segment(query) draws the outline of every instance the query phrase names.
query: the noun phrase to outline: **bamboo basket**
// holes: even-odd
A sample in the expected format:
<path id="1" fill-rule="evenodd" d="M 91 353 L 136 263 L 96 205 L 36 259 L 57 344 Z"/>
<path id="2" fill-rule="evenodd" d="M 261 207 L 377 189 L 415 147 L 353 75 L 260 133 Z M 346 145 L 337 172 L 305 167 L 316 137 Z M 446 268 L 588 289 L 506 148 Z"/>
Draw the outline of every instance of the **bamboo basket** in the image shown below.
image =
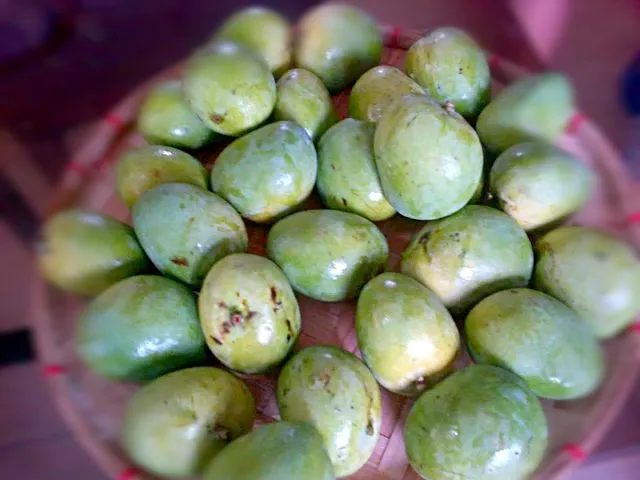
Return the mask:
<path id="1" fill-rule="evenodd" d="M 34 277 L 31 295 L 31 317 L 36 335 L 38 352 L 52 393 L 64 418 L 79 441 L 109 477 L 120 480 L 147 479 L 151 477 L 133 467 L 120 448 L 118 440 L 120 421 L 126 402 L 137 386 L 110 382 L 98 377 L 84 368 L 75 355 L 72 337 L 75 319 L 85 306 L 84 301 L 46 285 L 40 277 Z M 601 388 L 586 399 L 571 402 L 543 401 L 550 429 L 550 446 L 535 478 L 556 479 L 567 473 L 594 449 L 627 399 L 636 378 L 640 364 L 640 334 L 637 328 L 630 328 L 626 333 L 604 343 L 608 374 Z M 100 122 L 65 170 L 51 203 L 51 213 L 73 205 L 95 209 L 128 221 L 128 211 L 115 195 L 113 162 L 122 151 L 144 142 L 134 129 L 138 107 L 148 88 L 160 80 L 178 76 L 181 69 L 179 64 L 141 86 L 122 101 Z M 595 226 L 622 237 L 636 247 L 640 247 L 639 214 L 640 198 L 618 159 L 618 155 L 595 125 L 577 111 L 560 143 L 587 163 L 598 173 L 599 181 L 589 204 L 572 219 L 572 223 Z M 414 480 L 419 478 L 408 466 L 403 443 L 403 425 L 412 401 L 383 391 L 383 422 L 380 439 L 369 462 L 352 479 Z M 315 343 L 332 343 L 358 354 L 353 324 L 355 302 L 323 303 L 299 296 L 303 320 L 303 330 L 299 347 Z M 382 63 L 403 67 L 406 50 L 424 32 L 382 27 L 386 46 Z M 399 255 L 420 223 L 397 216 L 379 224 L 391 244 L 391 269 L 397 268 Z M 258 424 L 273 421 L 278 415 L 273 393 L 276 377 L 245 377 L 256 397 L 259 413 Z M 508 62 L 488 54 L 494 82 L 494 92 L 502 85 L 528 73 Z M 263 253 L 267 227 L 248 225 L 251 253 Z M 348 91 L 333 97 L 340 114 L 346 116 Z M 209 166 L 214 159 L 218 150 L 203 152 L 199 157 Z M 320 206 L 318 199 L 312 198 L 309 205 Z M 469 359 L 461 358 L 459 367 Z"/>

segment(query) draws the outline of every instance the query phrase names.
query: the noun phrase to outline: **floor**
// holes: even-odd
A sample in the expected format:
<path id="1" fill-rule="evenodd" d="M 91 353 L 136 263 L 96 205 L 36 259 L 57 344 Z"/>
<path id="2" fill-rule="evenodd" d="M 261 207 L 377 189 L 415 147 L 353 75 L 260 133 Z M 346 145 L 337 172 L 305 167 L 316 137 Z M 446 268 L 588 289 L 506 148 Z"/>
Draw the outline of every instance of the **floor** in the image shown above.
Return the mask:
<path id="1" fill-rule="evenodd" d="M 54 51 L 6 76 L 0 63 L 0 124 L 22 140 L 32 156 L 39 159 L 49 181 L 54 182 L 66 160 L 86 132 L 87 126 L 135 84 L 179 58 L 209 35 L 216 23 L 231 9 L 232 3 L 201 0 L 138 2 L 119 0 L 51 1 L 53 4 L 82 5 L 71 39 L 64 37 Z M 552 47 L 538 50 L 523 36 L 507 3 L 494 0 L 472 3 L 467 0 L 430 0 L 429 12 L 420 15 L 425 0 L 397 0 L 390 2 L 370 0 L 351 0 L 368 9 L 385 23 L 425 29 L 453 23 L 467 28 L 490 49 L 535 69 L 547 65 L 567 72 L 577 86 L 581 104 L 620 149 L 625 147 L 627 119 L 617 97 L 617 82 L 624 65 L 640 45 L 640 1 L 620 0 L 613 7 L 608 0 L 567 1 L 572 6 L 563 26 L 563 34 Z M 0 480 L 75 479 L 106 480 L 69 433 L 50 398 L 37 363 L 30 361 L 0 366 Z M 22 330 L 28 336 L 28 284 L 33 268 L 30 251 L 38 221 L 19 199 L 16 193 L 0 180 L 0 300 L 0 334 Z M 570 479 L 575 480 L 610 478 L 618 480 L 637 478 L 640 462 L 640 381 L 627 408 L 623 412 L 596 453 Z M 306 7 L 305 2 L 273 1 L 293 17 Z M 47 4 L 45 0 L 24 0 L 25 4 Z M 0 0 L 0 25 L 4 6 L 12 2 Z"/>

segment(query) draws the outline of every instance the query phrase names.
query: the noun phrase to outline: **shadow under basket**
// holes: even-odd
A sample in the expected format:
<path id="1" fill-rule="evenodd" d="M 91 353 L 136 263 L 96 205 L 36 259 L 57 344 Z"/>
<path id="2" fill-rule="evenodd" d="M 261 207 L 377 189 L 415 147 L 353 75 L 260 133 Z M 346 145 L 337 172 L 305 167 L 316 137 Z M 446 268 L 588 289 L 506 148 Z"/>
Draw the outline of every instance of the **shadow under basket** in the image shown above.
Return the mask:
<path id="1" fill-rule="evenodd" d="M 134 468 L 119 446 L 119 430 L 124 407 L 137 386 L 107 381 L 93 374 L 80 363 L 74 351 L 73 336 L 74 324 L 86 301 L 51 288 L 39 277 L 34 277 L 31 295 L 31 317 L 36 334 L 38 351 L 52 392 L 65 419 L 80 442 L 110 478 L 133 480 L 152 477 Z M 566 473 L 594 449 L 629 396 L 640 365 L 640 332 L 632 328 L 617 337 L 603 343 L 607 364 L 607 374 L 601 387 L 587 398 L 569 402 L 543 401 L 550 429 L 550 445 L 535 478 L 556 478 Z M 181 66 L 176 66 L 145 84 L 128 96 L 100 121 L 63 174 L 54 196 L 51 213 L 72 206 L 92 208 L 128 222 L 128 211 L 118 198 L 114 188 L 114 161 L 121 152 L 144 143 L 134 126 L 139 105 L 149 87 L 161 80 L 180 75 Z M 640 204 L 635 188 L 628 179 L 615 151 L 595 125 L 577 111 L 559 144 L 578 156 L 598 174 L 598 183 L 587 206 L 571 219 L 571 223 L 594 226 L 618 235 L 638 249 L 640 245 L 640 233 L 635 212 Z M 403 425 L 412 401 L 383 391 L 383 421 L 380 439 L 368 463 L 352 479 L 419 479 L 407 463 L 403 440 Z M 334 344 L 358 354 L 354 331 L 354 302 L 323 303 L 299 296 L 303 322 L 303 330 L 298 348 L 317 343 Z M 397 216 L 378 224 L 389 240 L 392 270 L 397 267 L 400 253 L 420 223 Z M 382 27 L 386 47 L 382 63 L 403 68 L 406 50 L 423 32 Z M 278 413 L 274 397 L 275 376 L 245 377 L 256 398 L 259 411 L 258 424 L 276 420 Z M 495 90 L 528 73 L 506 61 L 488 54 Z M 267 227 L 248 224 L 251 253 L 264 254 Z M 346 117 L 348 92 L 333 97 L 341 117 Z M 205 164 L 211 164 L 219 149 L 198 155 Z M 312 198 L 309 205 L 321 206 L 317 198 Z"/>

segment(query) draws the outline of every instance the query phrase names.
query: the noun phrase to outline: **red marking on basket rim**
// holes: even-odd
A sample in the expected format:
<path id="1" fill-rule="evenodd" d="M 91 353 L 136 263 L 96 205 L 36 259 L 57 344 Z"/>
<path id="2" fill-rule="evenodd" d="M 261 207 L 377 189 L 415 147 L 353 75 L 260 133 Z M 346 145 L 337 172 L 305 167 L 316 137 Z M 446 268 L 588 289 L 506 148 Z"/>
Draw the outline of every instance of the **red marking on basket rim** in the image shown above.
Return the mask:
<path id="1" fill-rule="evenodd" d="M 628 330 L 632 333 L 640 333 L 640 321 L 636 321 L 629 326 Z"/>
<path id="2" fill-rule="evenodd" d="M 573 460 L 578 461 L 582 461 L 586 459 L 588 455 L 579 445 L 570 443 L 563 446 L 562 450 L 566 453 L 571 456 Z"/>
<path id="3" fill-rule="evenodd" d="M 96 161 L 94 162 L 92 166 L 95 171 L 99 171 L 114 161 L 114 156 L 112 155 L 107 155 L 100 158 Z"/>
<path id="4" fill-rule="evenodd" d="M 118 474 L 117 479 L 118 480 L 134 480 L 140 476 L 143 472 L 140 470 L 136 468 L 132 467 L 128 467 L 123 470 Z"/>
<path id="5" fill-rule="evenodd" d="M 112 113 L 108 113 L 103 119 L 103 121 L 107 124 L 118 130 L 123 128 L 125 126 L 125 122 L 122 118 L 115 114 Z"/>
<path id="6" fill-rule="evenodd" d="M 487 61 L 490 68 L 492 70 L 498 69 L 502 60 L 498 55 L 492 53 L 488 57 Z"/>
<path id="7" fill-rule="evenodd" d="M 70 162 L 66 164 L 65 169 L 66 172 L 75 172 L 84 177 L 88 175 L 89 174 L 89 170 L 88 166 L 85 165 L 77 162 Z"/>
<path id="8" fill-rule="evenodd" d="M 627 223 L 631 224 L 635 224 L 640 223 L 640 211 L 636 211 L 638 212 L 634 212 L 628 215 L 627 219 Z"/>
<path id="9" fill-rule="evenodd" d="M 66 373 L 66 369 L 64 366 L 57 364 L 48 364 L 43 366 L 43 374 L 47 377 L 54 377 Z"/>
<path id="10" fill-rule="evenodd" d="M 394 26 L 391 30 L 389 40 L 389 47 L 392 48 L 399 48 L 400 46 L 400 37 L 402 30 L 403 29 L 399 26 Z"/>
<path id="11" fill-rule="evenodd" d="M 582 112 L 576 112 L 569 120 L 564 131 L 569 134 L 573 134 L 577 133 L 581 125 L 587 118 Z"/>

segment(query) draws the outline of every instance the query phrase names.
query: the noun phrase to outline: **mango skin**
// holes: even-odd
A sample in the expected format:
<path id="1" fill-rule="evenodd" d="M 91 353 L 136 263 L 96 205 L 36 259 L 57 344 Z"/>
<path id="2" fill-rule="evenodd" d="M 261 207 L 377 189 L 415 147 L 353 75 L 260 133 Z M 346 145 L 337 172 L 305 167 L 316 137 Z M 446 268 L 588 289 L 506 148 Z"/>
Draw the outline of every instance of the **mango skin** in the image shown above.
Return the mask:
<path id="1" fill-rule="evenodd" d="M 238 480 L 335 480 L 332 464 L 324 447 L 322 438 L 312 426 L 307 424 L 282 421 L 263 426 L 236 440 L 218 454 L 207 468 L 203 480 L 233 479 Z"/>
<path id="2" fill-rule="evenodd" d="M 255 6 L 242 9 L 228 18 L 215 34 L 215 41 L 230 41 L 238 43 L 260 54 L 266 62 L 275 77 L 279 77 L 292 63 L 292 30 L 289 21 L 283 16 L 274 10 L 260 6 Z"/>
<path id="3" fill-rule="evenodd" d="M 317 155 L 311 140 L 303 128 L 292 122 L 275 122 L 253 131 L 234 141 L 221 152 L 211 170 L 211 189 L 232 204 L 244 218 L 260 223 L 269 222 L 287 214 L 305 200 L 313 190 L 317 173 Z"/>
<path id="4" fill-rule="evenodd" d="M 386 238 L 374 224 L 362 217 L 351 213 L 328 210 L 309 210 L 290 215 L 276 223 L 271 229 L 267 238 L 267 255 L 283 270 L 294 290 L 317 300 L 331 302 L 354 298 L 367 281 L 386 266 L 389 251 Z"/>
<path id="5" fill-rule="evenodd" d="M 491 91 L 491 74 L 486 57 L 479 45 L 465 32 L 457 28 L 443 26 L 416 41 L 407 52 L 405 67 L 408 75 L 424 88 L 435 99 L 442 103 L 451 102 L 459 114 L 470 120 L 475 119 L 489 102 Z"/>
<path id="6" fill-rule="evenodd" d="M 464 478 L 479 480 L 523 480 L 529 477 L 541 462 L 548 440 L 548 429 L 542 408 L 536 397 L 517 376 L 505 370 L 490 365 L 471 365 L 456 372 L 430 390 L 425 391 L 412 407 L 405 425 L 405 442 L 407 455 L 412 466 L 422 477 L 434 480 L 457 480 Z"/>
<path id="7" fill-rule="evenodd" d="M 191 108 L 206 125 L 214 131 L 224 135 L 239 136 L 263 123 L 272 112 L 276 99 L 275 80 L 264 60 L 258 54 L 232 42 L 218 42 L 199 50 L 188 60 L 183 79 L 183 93 Z"/>
<path id="8" fill-rule="evenodd" d="M 170 80 L 159 84 L 150 90 L 142 103 L 138 114 L 137 127 L 141 134 L 149 144 L 157 144 L 186 149 L 197 149 L 212 142 L 218 135 L 205 125 L 196 114 L 192 112 L 189 106 L 182 96 L 182 82 L 178 80 Z"/>
<path id="9" fill-rule="evenodd" d="M 465 120 L 454 112 L 450 112 L 426 96 L 406 95 L 389 103 L 377 125 L 374 137 L 374 153 L 382 187 L 388 201 L 400 214 L 411 219 L 430 220 L 450 215 L 463 207 L 472 198 L 482 174 L 483 166 L 483 152 L 478 136 Z"/>
<path id="10" fill-rule="evenodd" d="M 379 388 L 373 376 L 364 364 L 353 355 L 336 347 L 315 345 L 304 349 L 291 358 L 282 370 L 278 379 L 276 396 L 281 415 L 284 420 L 304 422 L 313 425 L 322 436 L 337 477 L 345 477 L 359 470 L 367 461 L 371 455 L 378 440 L 381 426 L 381 397 Z"/>
<path id="11" fill-rule="evenodd" d="M 318 165 L 317 188 L 322 201 L 328 208 L 356 213 L 372 221 L 382 221 L 395 215 L 395 210 L 389 203 L 384 196 L 376 168 L 373 150 L 373 142 L 375 125 L 348 118 L 330 128 L 322 137 L 318 143 Z"/>
<path id="12" fill-rule="evenodd" d="M 217 358 L 228 367 L 234 370 L 249 374 L 264 372 L 282 362 L 293 347 L 300 333 L 301 319 L 297 300 L 284 274 L 272 261 L 260 256 L 239 253 L 230 255 L 217 262 L 210 270 L 203 284 L 198 300 L 200 321 L 208 346 Z"/>
<path id="13" fill-rule="evenodd" d="M 175 148 L 157 145 L 146 145 L 125 152 L 118 160 L 116 171 L 116 189 L 119 196 L 130 209 L 143 193 L 158 185 L 165 183 L 189 183 L 206 189 L 208 185 L 208 175 L 203 165 L 195 158 L 190 155 Z"/>
<path id="14" fill-rule="evenodd" d="M 288 120 L 293 121 L 302 126 L 314 142 L 332 125 L 338 121 L 338 117 L 332 102 L 331 97 L 326 87 L 319 78 L 308 70 L 298 68 L 287 71 L 276 83 L 277 99 L 273 114 L 274 120 Z"/>
<path id="15" fill-rule="evenodd" d="M 534 273 L 534 287 L 553 296 L 573 309 L 588 324 L 598 339 L 611 338 L 619 333 L 635 319 L 640 312 L 640 263 L 632 248 L 620 240 L 606 233 L 587 227 L 567 226 L 551 231 L 538 240 L 535 245 L 537 262 Z"/>
<path id="16" fill-rule="evenodd" d="M 37 261 L 40 273 L 48 282 L 65 291 L 86 296 L 95 296 L 120 280 L 134 275 L 148 271 L 151 265 L 131 228 L 111 217 L 93 211 L 82 209 L 69 209 L 58 213 L 47 220 L 42 227 L 37 252 Z"/>
<path id="17" fill-rule="evenodd" d="M 355 119 L 373 123 L 377 123 L 388 104 L 395 99 L 407 94 L 423 95 L 427 94 L 423 88 L 397 68 L 389 65 L 379 65 L 365 72 L 356 82 L 351 91 L 349 98 L 349 116 Z"/>
<path id="18" fill-rule="evenodd" d="M 499 210 L 484 206 L 469 205 L 455 214 L 442 220 L 427 223 L 415 236 L 402 254 L 401 271 L 415 278 L 436 293 L 453 315 L 464 314 L 475 304 L 487 296 L 500 290 L 527 286 L 533 270 L 533 249 L 526 234 L 512 218 Z"/>
<path id="19" fill-rule="evenodd" d="M 255 402 L 247 386 L 233 375 L 220 369 L 211 367 L 194 367 L 165 375 L 140 388 L 129 401 L 125 412 L 121 434 L 121 442 L 124 449 L 136 464 L 148 471 L 164 477 L 182 477 L 200 474 L 211 459 L 224 449 L 228 442 L 250 431 L 256 415 Z"/>
<path id="20" fill-rule="evenodd" d="M 169 183 L 155 187 L 144 194 L 134 206 L 132 213 L 134 229 L 146 253 L 158 269 L 165 275 L 183 282 L 193 287 L 199 287 L 212 265 L 218 260 L 229 254 L 247 251 L 248 245 L 248 238 L 245 226 L 239 214 L 226 201 L 215 194 L 194 185 L 179 183 Z"/>
<path id="21" fill-rule="evenodd" d="M 574 110 L 574 90 L 567 78 L 557 73 L 544 73 L 527 77 L 513 83 L 497 94 L 481 113 L 477 120 L 476 129 L 483 144 L 495 154 L 501 153 L 513 145 L 536 140 L 553 143 L 561 136 Z"/>
<path id="22" fill-rule="evenodd" d="M 595 183 L 595 175 L 588 167 L 563 150 L 550 144 L 538 142 L 529 142 L 522 144 L 514 145 L 501 154 L 490 170 L 489 191 L 501 209 L 510 215 L 527 231 L 540 229 L 559 221 L 582 208 L 588 199 Z"/>
<path id="23" fill-rule="evenodd" d="M 350 86 L 365 72 L 379 63 L 382 57 L 383 41 L 376 20 L 359 8 L 342 4 L 326 4 L 311 9 L 301 19 L 299 25 L 299 37 L 294 52 L 296 65 L 314 73 L 322 80 L 331 93 L 336 93 Z"/>
<path id="24" fill-rule="evenodd" d="M 79 319 L 75 335 L 76 348 L 79 356 L 85 365 L 98 374 L 113 380 L 138 382 L 150 380 L 171 371 L 202 362 L 206 357 L 205 341 L 199 324 L 195 296 L 187 287 L 167 278 L 153 275 L 139 275 L 123 280 L 109 288 L 93 300 Z"/>
<path id="25" fill-rule="evenodd" d="M 507 369 L 518 375 L 536 395 L 546 398 L 565 400 L 575 399 L 588 395 L 600 384 L 604 374 L 604 359 L 598 343 L 587 325 L 567 306 L 550 296 L 538 291 L 523 288 L 500 291 L 484 299 L 471 310 L 465 321 L 465 330 L 468 348 L 477 363 L 487 363 Z"/>
<path id="26" fill-rule="evenodd" d="M 459 350 L 460 338 L 457 328 L 451 316 L 437 296 L 417 281 L 403 274 L 387 272 L 380 275 L 368 282 L 358 298 L 355 326 L 358 345 L 365 361 L 380 384 L 390 391 L 410 396 L 416 395 L 448 374 Z"/>

